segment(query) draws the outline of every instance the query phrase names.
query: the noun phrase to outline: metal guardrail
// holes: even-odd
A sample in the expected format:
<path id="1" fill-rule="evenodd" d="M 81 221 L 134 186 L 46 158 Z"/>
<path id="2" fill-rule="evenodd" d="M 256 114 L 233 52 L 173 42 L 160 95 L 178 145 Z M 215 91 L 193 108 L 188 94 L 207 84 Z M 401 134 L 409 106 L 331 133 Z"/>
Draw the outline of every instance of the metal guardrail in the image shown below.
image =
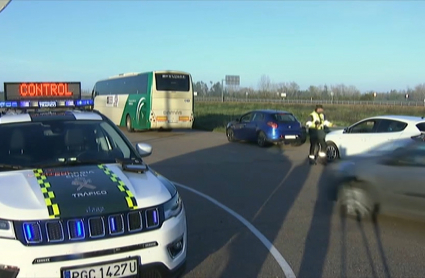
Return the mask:
<path id="1" fill-rule="evenodd" d="M 318 103 L 330 105 L 358 105 L 381 106 L 420 106 L 425 107 L 425 102 L 413 101 L 363 101 L 341 100 L 324 100 L 316 99 L 318 100 L 292 99 L 271 99 L 249 98 L 233 98 L 225 97 L 224 102 L 229 103 L 262 103 L 299 104 L 314 104 Z M 222 97 L 201 97 L 195 96 L 195 102 L 222 102 Z"/>

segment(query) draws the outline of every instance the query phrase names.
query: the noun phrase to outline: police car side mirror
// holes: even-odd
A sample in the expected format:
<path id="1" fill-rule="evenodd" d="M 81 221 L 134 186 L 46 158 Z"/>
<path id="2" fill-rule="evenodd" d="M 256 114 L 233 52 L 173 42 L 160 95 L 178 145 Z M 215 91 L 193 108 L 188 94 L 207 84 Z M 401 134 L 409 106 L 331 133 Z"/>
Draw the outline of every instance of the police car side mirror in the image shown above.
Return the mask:
<path id="1" fill-rule="evenodd" d="M 151 155 L 152 153 L 152 146 L 148 144 L 144 143 L 137 143 L 136 146 L 137 151 L 141 157 L 146 157 Z"/>
<path id="2" fill-rule="evenodd" d="M 348 131 L 348 127 L 346 127 L 343 129 L 343 133 L 347 133 Z"/>

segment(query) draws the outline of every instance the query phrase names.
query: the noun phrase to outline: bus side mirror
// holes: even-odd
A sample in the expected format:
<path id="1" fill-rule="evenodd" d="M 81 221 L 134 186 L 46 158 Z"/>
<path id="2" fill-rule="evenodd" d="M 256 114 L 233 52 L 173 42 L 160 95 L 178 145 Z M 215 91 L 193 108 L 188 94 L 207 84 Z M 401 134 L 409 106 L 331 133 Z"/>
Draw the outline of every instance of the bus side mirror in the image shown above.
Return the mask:
<path id="1" fill-rule="evenodd" d="M 0 12 L 2 12 L 7 6 L 10 2 L 12 0 L 3 0 L 1 1 L 0 2 Z"/>

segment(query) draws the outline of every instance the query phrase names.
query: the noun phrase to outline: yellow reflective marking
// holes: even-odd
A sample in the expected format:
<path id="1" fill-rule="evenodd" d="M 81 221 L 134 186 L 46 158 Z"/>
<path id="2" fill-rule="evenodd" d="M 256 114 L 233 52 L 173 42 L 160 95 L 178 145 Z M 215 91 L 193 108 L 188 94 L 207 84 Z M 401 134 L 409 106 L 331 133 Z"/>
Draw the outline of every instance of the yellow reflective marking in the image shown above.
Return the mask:
<path id="1" fill-rule="evenodd" d="M 37 169 L 33 171 L 38 183 L 45 198 L 45 202 L 48 210 L 49 216 L 51 218 L 55 218 L 60 216 L 60 210 L 58 204 L 54 203 L 55 195 L 53 191 L 49 191 L 50 185 L 51 187 L 50 183 L 45 181 L 47 178 L 43 173 L 41 169 Z"/>
<path id="2" fill-rule="evenodd" d="M 53 208 L 54 214 L 57 215 L 59 214 L 59 208 L 57 204 L 53 204 L 52 206 Z"/>
<path id="3" fill-rule="evenodd" d="M 132 198 L 126 197 L 126 199 L 127 203 L 130 208 L 133 207 L 134 207 L 134 205 L 131 199 Z"/>
<path id="4" fill-rule="evenodd" d="M 130 209 L 137 209 L 137 202 L 133 194 L 132 193 L 121 179 L 114 173 L 108 169 L 103 165 L 98 165 L 99 168 L 103 170 L 106 175 L 108 175 L 113 182 L 117 183 L 117 186 L 120 191 L 125 193 L 126 195 L 125 199 L 126 199 L 127 204 Z"/>

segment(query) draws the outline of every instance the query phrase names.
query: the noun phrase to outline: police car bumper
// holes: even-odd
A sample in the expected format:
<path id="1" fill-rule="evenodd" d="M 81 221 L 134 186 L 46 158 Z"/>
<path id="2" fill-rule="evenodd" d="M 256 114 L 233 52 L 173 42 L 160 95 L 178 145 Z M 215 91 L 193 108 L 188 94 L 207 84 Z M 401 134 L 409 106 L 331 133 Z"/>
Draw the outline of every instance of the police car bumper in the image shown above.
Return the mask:
<path id="1" fill-rule="evenodd" d="M 18 240 L 0 238 L 0 278 L 34 278 L 38 277 L 43 278 L 57 277 L 66 278 L 102 278 L 125 277 L 135 277 L 148 271 L 155 273 L 153 277 L 169 277 L 184 270 L 187 250 L 187 227 L 184 206 L 182 212 L 178 215 L 164 222 L 161 228 L 157 230 L 120 237 L 87 242 L 80 242 L 72 244 L 60 244 L 48 246 L 25 246 Z"/>

